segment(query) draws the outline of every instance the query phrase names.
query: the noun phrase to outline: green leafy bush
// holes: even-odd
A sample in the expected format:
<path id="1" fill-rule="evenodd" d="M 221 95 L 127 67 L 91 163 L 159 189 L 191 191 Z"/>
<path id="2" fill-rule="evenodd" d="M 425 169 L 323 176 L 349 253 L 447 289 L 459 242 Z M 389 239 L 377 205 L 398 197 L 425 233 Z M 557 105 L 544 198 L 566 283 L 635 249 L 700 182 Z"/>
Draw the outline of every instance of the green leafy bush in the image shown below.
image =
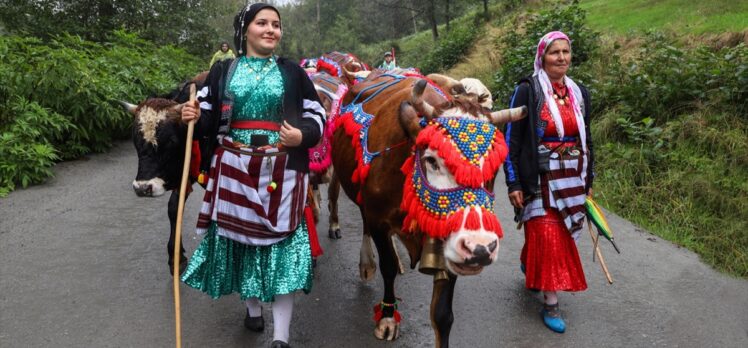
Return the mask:
<path id="1" fill-rule="evenodd" d="M 58 152 L 52 144 L 61 141 L 63 134 L 76 128 L 70 121 L 63 116 L 26 99 L 17 96 L 6 103 L 4 111 L 10 111 L 15 117 L 14 122 L 4 129 L 0 134 L 0 149 L 3 153 L 0 157 L 0 196 L 4 195 L 14 188 L 16 183 L 20 183 L 23 187 L 40 182 L 52 175 L 51 167 L 54 165 L 54 161 L 59 159 Z"/>
<path id="2" fill-rule="evenodd" d="M 13 189 L 15 183 L 27 184 L 38 182 L 51 174 L 50 167 L 54 160 L 76 158 L 91 152 L 103 152 L 111 146 L 113 140 L 128 137 L 131 119 L 114 101 L 122 99 L 137 102 L 149 95 L 166 93 L 180 81 L 198 73 L 203 62 L 179 49 L 169 46 L 158 47 L 129 33 L 117 31 L 110 36 L 109 42 L 101 44 L 83 40 L 79 37 L 63 34 L 50 41 L 14 36 L 0 36 L 0 97 L 0 133 L 3 137 L 0 143 L 0 155 L 3 159 L 3 168 L 0 172 L 0 195 Z"/>
<path id="3" fill-rule="evenodd" d="M 553 31 L 561 31 L 568 35 L 572 42 L 572 70 L 569 74 L 574 77 L 576 81 L 586 84 L 588 79 L 576 74 L 576 67 L 588 61 L 595 53 L 599 45 L 598 40 L 598 33 L 593 31 L 585 24 L 586 12 L 579 7 L 578 1 L 574 0 L 570 5 L 555 4 L 551 9 L 544 11 L 530 19 L 516 19 L 515 27 L 521 27 L 524 21 L 524 31 L 517 30 L 511 31 L 500 39 L 500 47 L 503 47 L 501 68 L 495 75 L 493 88 L 496 92 L 494 94 L 499 106 L 508 106 L 511 95 L 518 80 L 532 74 L 534 60 L 539 40 L 547 33 Z"/>
<path id="4" fill-rule="evenodd" d="M 474 23 L 469 23 L 458 26 L 456 24 L 453 29 L 439 39 L 437 46 L 432 50 L 417 64 L 423 73 L 427 74 L 444 71 L 450 68 L 459 62 L 466 52 L 473 44 L 479 33 L 478 27 Z"/>
<path id="5" fill-rule="evenodd" d="M 606 79 L 598 87 L 601 93 L 599 101 L 604 107 L 619 104 L 635 119 L 651 118 L 661 124 L 679 115 L 697 110 L 706 104 L 718 110 L 735 109 L 744 115 L 748 108 L 748 49 L 743 45 L 716 50 L 706 47 L 692 49 L 675 47 L 669 39 L 660 33 L 650 33 L 646 38 L 644 46 L 635 60 L 625 65 L 617 79 Z"/>

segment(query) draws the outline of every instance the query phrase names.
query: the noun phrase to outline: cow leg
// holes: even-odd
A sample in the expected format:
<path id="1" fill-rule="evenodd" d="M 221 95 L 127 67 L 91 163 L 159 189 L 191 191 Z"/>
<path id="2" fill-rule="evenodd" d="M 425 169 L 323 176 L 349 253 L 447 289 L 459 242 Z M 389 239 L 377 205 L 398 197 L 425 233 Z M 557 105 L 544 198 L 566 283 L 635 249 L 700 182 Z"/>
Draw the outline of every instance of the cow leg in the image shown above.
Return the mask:
<path id="1" fill-rule="evenodd" d="M 454 293 L 457 277 L 450 273 L 447 278 L 437 279 L 438 274 L 434 276 L 434 280 L 432 298 L 430 309 L 431 323 L 435 333 L 436 348 L 448 348 L 449 344 L 449 336 L 454 319 L 452 307 Z"/>
<path id="2" fill-rule="evenodd" d="M 397 339 L 399 335 L 399 323 L 394 316 L 397 301 L 394 292 L 394 283 L 397 272 L 397 268 L 396 261 L 394 257 L 393 245 L 387 228 L 371 229 L 369 230 L 378 252 L 380 272 L 384 282 L 384 296 L 382 302 L 382 316 L 375 328 L 374 334 L 378 339 L 391 340 Z"/>
<path id="3" fill-rule="evenodd" d="M 402 264 L 400 256 L 396 246 L 395 235 L 394 233 L 391 238 L 392 246 L 393 253 L 396 260 L 399 275 L 400 274 L 404 274 L 405 272 L 404 268 Z"/>
<path id="4" fill-rule="evenodd" d="M 329 218 L 329 228 L 328 232 L 329 238 L 336 239 L 341 239 L 341 232 L 339 224 L 338 213 L 338 200 L 340 192 L 340 182 L 335 172 L 333 172 L 332 177 L 328 185 L 328 208 L 330 213 Z"/>
<path id="5" fill-rule="evenodd" d="M 360 251 L 360 259 L 359 263 L 360 277 L 363 281 L 369 281 L 373 279 L 377 268 L 374 258 L 374 253 L 372 243 L 372 238 L 366 232 L 362 236 L 362 241 Z"/>
<path id="6" fill-rule="evenodd" d="M 173 277 L 173 272 L 175 237 L 176 231 L 178 210 L 179 196 L 179 192 L 173 189 L 168 204 L 168 215 L 170 223 L 170 236 L 167 244 L 168 260 L 168 264 L 170 273 Z M 180 275 L 186 267 L 187 259 L 184 255 L 185 253 L 184 245 L 180 239 Z M 189 197 L 189 192 L 185 198 Z"/>
<path id="7" fill-rule="evenodd" d="M 311 185 L 312 194 L 310 195 L 311 201 L 311 205 L 313 214 L 313 218 L 315 225 L 319 221 L 320 207 L 321 198 L 319 188 L 319 184 L 316 183 Z"/>

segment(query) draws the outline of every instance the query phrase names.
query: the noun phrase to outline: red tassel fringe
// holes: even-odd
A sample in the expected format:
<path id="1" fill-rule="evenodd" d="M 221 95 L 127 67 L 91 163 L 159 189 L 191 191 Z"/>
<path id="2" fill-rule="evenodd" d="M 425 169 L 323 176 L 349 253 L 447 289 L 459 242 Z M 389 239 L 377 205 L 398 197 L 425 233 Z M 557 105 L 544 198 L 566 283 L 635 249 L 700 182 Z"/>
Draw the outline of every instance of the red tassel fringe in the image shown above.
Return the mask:
<path id="1" fill-rule="evenodd" d="M 306 206 L 304 210 L 305 217 L 307 224 L 308 229 L 311 252 L 312 257 L 316 257 L 323 254 L 323 250 L 319 242 L 316 226 L 314 221 L 313 214 L 312 210 L 310 206 Z"/>
<path id="2" fill-rule="evenodd" d="M 317 71 L 320 72 L 326 72 L 333 76 L 340 77 L 338 69 L 333 65 L 326 62 L 321 59 L 320 58 L 317 62 Z"/>
<path id="3" fill-rule="evenodd" d="M 467 208 L 470 210 L 468 214 L 467 218 L 465 222 L 465 228 L 469 230 L 480 230 L 481 226 L 481 220 L 476 210 L 472 206 L 471 208 Z"/>
<path id="4" fill-rule="evenodd" d="M 361 185 L 364 183 L 369 171 L 369 165 L 363 165 L 363 150 L 360 141 L 360 131 L 364 127 L 354 121 L 352 112 L 348 112 L 341 115 L 337 119 L 335 123 L 335 128 L 342 126 L 345 132 L 351 139 L 351 144 L 354 149 L 355 158 L 357 165 L 352 174 L 351 178 L 352 182 Z M 361 204 L 363 200 L 360 191 L 359 191 L 356 199 L 358 204 Z"/>

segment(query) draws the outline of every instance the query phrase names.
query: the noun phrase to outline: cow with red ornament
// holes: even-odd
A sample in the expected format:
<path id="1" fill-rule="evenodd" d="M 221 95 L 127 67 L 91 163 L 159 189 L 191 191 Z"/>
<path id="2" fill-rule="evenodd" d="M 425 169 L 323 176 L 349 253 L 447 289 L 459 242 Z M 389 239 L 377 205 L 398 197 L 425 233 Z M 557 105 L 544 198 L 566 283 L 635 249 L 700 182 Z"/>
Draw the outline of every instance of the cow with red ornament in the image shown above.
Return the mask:
<path id="1" fill-rule="evenodd" d="M 452 79 L 444 78 L 435 82 L 422 76 L 384 73 L 354 85 L 345 98 L 345 106 L 337 122 L 333 140 L 332 161 L 345 192 L 359 207 L 363 221 L 363 234 L 373 237 L 379 256 L 379 267 L 384 283 L 384 297 L 375 306 L 375 337 L 392 341 L 398 337 L 402 318 L 394 287 L 397 265 L 395 246 L 391 241 L 391 236 L 398 236 L 408 251 L 411 269 L 420 263 L 419 270 L 434 277 L 430 316 L 437 347 L 447 347 L 453 318 L 452 304 L 457 276 L 478 274 L 496 259 L 502 228 L 493 212 L 494 196 L 492 190 L 496 175 L 507 154 L 506 144 L 496 125 L 524 117 L 526 110 L 522 108 L 490 112 L 479 104 L 476 94 L 452 92 L 461 90 Z"/>

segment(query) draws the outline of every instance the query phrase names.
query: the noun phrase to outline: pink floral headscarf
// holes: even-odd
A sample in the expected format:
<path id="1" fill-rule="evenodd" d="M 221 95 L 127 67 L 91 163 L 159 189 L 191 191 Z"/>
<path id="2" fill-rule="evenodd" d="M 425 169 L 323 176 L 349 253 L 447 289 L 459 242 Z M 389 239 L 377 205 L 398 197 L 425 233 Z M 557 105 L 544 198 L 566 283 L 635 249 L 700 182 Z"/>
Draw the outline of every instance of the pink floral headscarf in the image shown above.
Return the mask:
<path id="1" fill-rule="evenodd" d="M 534 71 L 533 76 L 538 78 L 545 98 L 545 102 L 549 110 L 555 124 L 559 137 L 564 137 L 564 131 L 563 124 L 558 107 L 553 97 L 553 88 L 550 80 L 543 67 L 543 57 L 547 48 L 551 46 L 552 42 L 556 40 L 567 40 L 571 48 L 571 41 L 567 35 L 559 31 L 554 31 L 546 34 L 541 38 L 538 44 L 534 64 Z M 584 152 L 587 153 L 585 125 L 584 116 L 582 110 L 584 101 L 579 87 L 569 76 L 564 76 L 564 83 L 572 93 L 569 93 L 570 100 L 574 111 L 578 127 L 579 135 Z M 587 156 L 584 156 L 582 179 L 586 179 L 587 161 Z"/>

